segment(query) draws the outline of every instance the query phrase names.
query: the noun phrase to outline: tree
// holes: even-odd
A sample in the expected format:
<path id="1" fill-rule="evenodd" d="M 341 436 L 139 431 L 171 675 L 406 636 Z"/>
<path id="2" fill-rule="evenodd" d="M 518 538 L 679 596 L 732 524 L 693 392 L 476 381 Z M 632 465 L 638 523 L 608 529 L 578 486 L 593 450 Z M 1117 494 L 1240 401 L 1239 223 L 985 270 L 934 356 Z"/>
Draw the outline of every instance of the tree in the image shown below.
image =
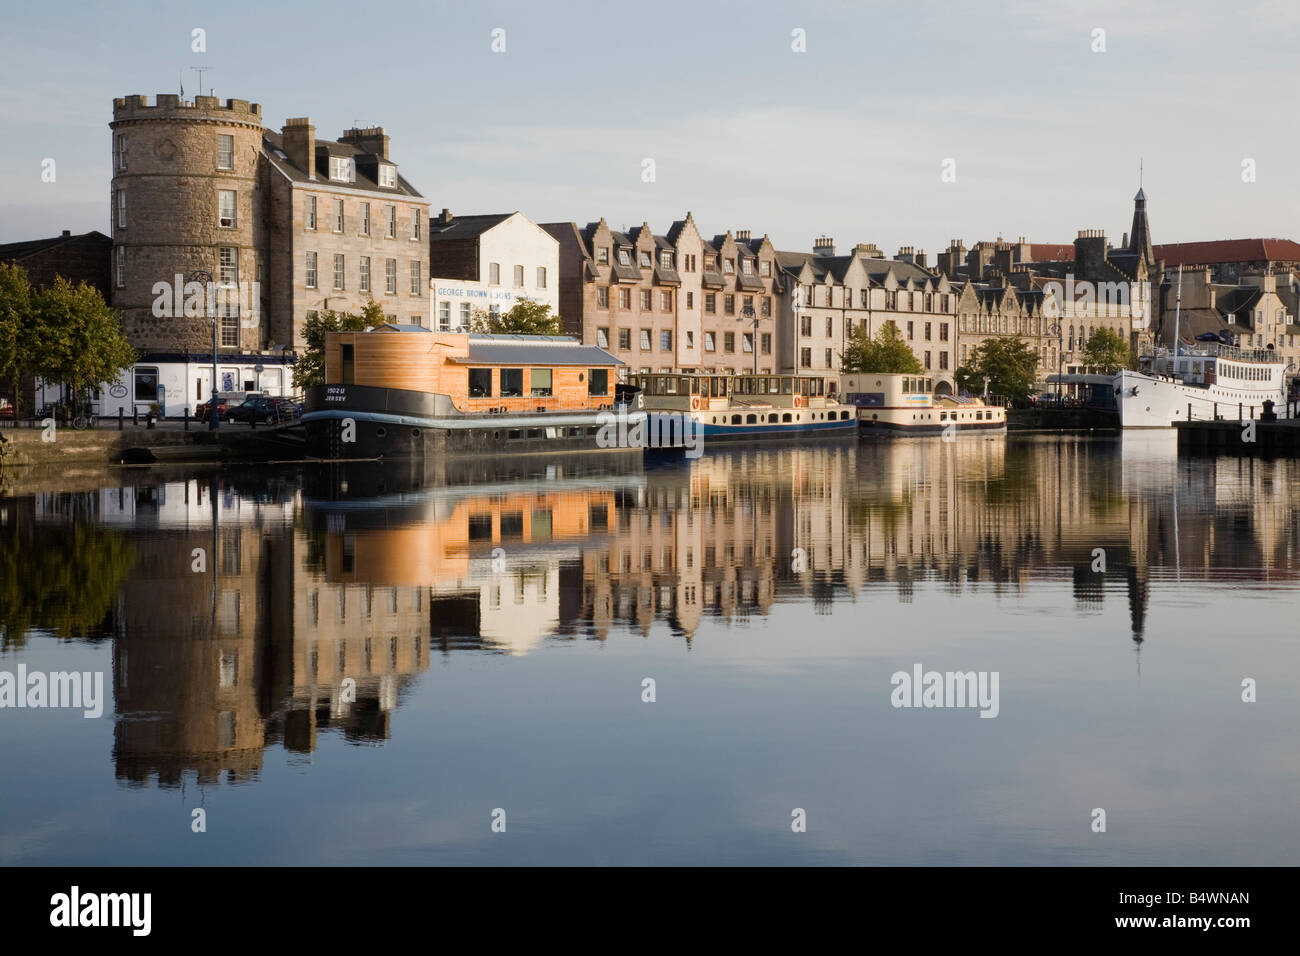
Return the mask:
<path id="1" fill-rule="evenodd" d="M 26 270 L 16 264 L 0 263 L 0 382 L 11 388 L 15 405 L 20 404 L 22 379 L 30 374 L 34 355 L 31 336 L 31 300 L 32 292 Z M 21 414 L 21 409 L 16 408 L 16 414 Z"/>
<path id="2" fill-rule="evenodd" d="M 57 276 L 53 285 L 35 292 L 31 297 L 32 343 L 38 350 L 31 362 L 33 372 L 48 381 L 62 383 L 70 388 L 75 398 L 105 383 L 117 380 L 121 372 L 134 364 L 139 357 L 122 333 L 119 314 L 107 304 L 99 290 L 84 281 L 75 285 Z"/>
<path id="3" fill-rule="evenodd" d="M 381 307 L 371 299 L 360 314 L 329 310 L 309 315 L 304 326 L 305 347 L 294 364 L 293 383 L 296 390 L 325 384 L 324 352 L 326 333 L 344 331 L 360 331 L 383 324 L 386 320 Z"/>
<path id="4" fill-rule="evenodd" d="M 1009 336 L 988 338 L 973 350 L 967 363 L 958 369 L 955 376 L 958 387 L 974 393 L 983 393 L 986 378 L 991 393 L 1010 398 L 1023 399 L 1032 391 L 1035 379 L 1038 357 L 1035 351 L 1020 339 Z"/>
<path id="5" fill-rule="evenodd" d="M 1130 365 L 1130 350 L 1128 344 L 1120 334 L 1105 328 L 1098 328 L 1092 333 L 1083 350 L 1085 365 L 1096 369 L 1102 374 L 1113 374 Z"/>
<path id="6" fill-rule="evenodd" d="M 472 331 L 476 333 L 547 335 L 562 335 L 562 324 L 559 316 L 550 314 L 550 307 L 547 303 L 530 300 L 521 300 L 507 312 L 497 315 L 476 309 L 472 324 Z"/>
<path id="7" fill-rule="evenodd" d="M 857 326 L 850 335 L 848 344 L 841 354 L 841 368 L 843 373 L 919 373 L 924 370 L 912 349 L 903 339 L 896 325 L 890 320 L 880 328 L 874 338 L 868 336 L 866 323 Z"/>

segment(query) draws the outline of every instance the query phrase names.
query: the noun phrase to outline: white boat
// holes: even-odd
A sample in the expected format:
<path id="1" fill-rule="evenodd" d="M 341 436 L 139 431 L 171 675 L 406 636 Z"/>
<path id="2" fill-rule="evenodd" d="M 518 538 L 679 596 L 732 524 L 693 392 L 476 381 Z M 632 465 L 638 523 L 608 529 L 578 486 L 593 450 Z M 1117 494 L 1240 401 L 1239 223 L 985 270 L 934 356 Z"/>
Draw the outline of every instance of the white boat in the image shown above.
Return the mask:
<path id="1" fill-rule="evenodd" d="M 852 373 L 842 376 L 845 401 L 857 407 L 857 418 L 863 435 L 873 437 L 902 436 L 954 436 L 967 433 L 1005 432 L 1007 427 L 1006 408 L 986 404 L 978 397 L 935 396 L 933 378 L 928 375 L 892 373 Z"/>
<path id="2" fill-rule="evenodd" d="M 1182 346 L 1177 355 L 1164 351 L 1142 361 L 1143 371 L 1123 370 L 1115 376 L 1115 391 L 1121 426 L 1125 428 L 1168 428 L 1181 421 L 1255 419 L 1264 411 L 1264 401 L 1272 401 L 1275 414 L 1284 415 L 1286 410 L 1285 364 L 1273 350 L 1241 349 L 1225 345 L 1211 344 L 1207 346 Z"/>

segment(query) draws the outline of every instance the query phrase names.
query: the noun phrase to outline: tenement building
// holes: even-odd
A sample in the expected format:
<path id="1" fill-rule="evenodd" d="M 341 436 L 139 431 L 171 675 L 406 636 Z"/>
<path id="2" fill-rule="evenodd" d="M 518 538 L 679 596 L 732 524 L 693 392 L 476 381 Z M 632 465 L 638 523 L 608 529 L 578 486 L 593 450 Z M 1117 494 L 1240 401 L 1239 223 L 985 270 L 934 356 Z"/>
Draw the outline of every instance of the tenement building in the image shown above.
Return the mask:
<path id="1" fill-rule="evenodd" d="M 287 391 L 294 349 L 303 345 L 303 326 L 310 314 L 326 310 L 358 312 L 373 298 L 392 322 L 428 323 L 428 203 L 399 173 L 383 128 L 349 129 L 336 141 L 317 139 L 310 119 L 288 119 L 279 133 L 264 128 L 260 104 L 241 100 L 159 94 L 152 105 L 144 95 L 114 99 L 112 128 L 112 304 L 122 313 L 125 335 L 142 354 L 131 381 L 117 383 L 129 413 L 132 404 L 161 398 L 165 413 L 175 415 L 205 399 L 213 389 Z M 211 382 L 214 357 L 219 380 Z"/>

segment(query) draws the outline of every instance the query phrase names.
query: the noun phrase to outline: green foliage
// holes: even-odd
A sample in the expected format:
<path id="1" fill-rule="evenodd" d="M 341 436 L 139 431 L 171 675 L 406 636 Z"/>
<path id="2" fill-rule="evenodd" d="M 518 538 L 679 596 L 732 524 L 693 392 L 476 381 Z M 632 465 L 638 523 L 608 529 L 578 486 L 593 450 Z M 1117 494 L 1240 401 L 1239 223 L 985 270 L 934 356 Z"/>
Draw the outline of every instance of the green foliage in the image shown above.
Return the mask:
<path id="1" fill-rule="evenodd" d="M 874 338 L 868 337 L 866 323 L 856 326 L 850 336 L 847 346 L 841 354 L 841 368 L 844 373 L 919 373 L 923 371 L 922 365 L 893 322 L 886 322 Z"/>
<path id="2" fill-rule="evenodd" d="M 1098 328 L 1091 335 L 1083 350 L 1084 364 L 1095 369 L 1102 374 L 1113 374 L 1130 365 L 1130 350 L 1128 344 L 1120 334 L 1105 328 Z"/>
<path id="3" fill-rule="evenodd" d="M 136 563 L 135 549 L 119 534 L 88 526 L 16 528 L 0 539 L 0 651 L 24 646 L 28 633 L 37 628 L 62 637 L 82 637 L 93 633 L 111 612 L 119 591 Z"/>
<path id="4" fill-rule="evenodd" d="M 476 333 L 547 335 L 563 335 L 560 316 L 550 314 L 550 307 L 546 303 L 528 300 L 522 300 L 509 310 L 498 316 L 494 316 L 482 310 L 476 310 L 472 323 L 472 331 Z"/>
<path id="5" fill-rule="evenodd" d="M 293 383 L 296 390 L 325 384 L 324 350 L 326 334 L 330 332 L 347 331 L 360 331 L 383 324 L 386 320 L 381 307 L 371 299 L 360 314 L 328 310 L 308 316 L 304 326 L 305 347 L 294 364 Z"/>
<path id="6" fill-rule="evenodd" d="M 955 377 L 958 387 L 974 394 L 983 393 L 986 378 L 990 394 L 1016 399 L 1023 399 L 1032 391 L 1035 381 L 1038 357 L 1034 350 L 1020 339 L 1009 336 L 1000 336 L 987 339 L 974 349 L 968 362 L 957 370 Z"/>
<path id="7" fill-rule="evenodd" d="M 108 306 L 99 290 L 84 282 L 74 284 L 59 276 L 48 289 L 32 290 L 25 269 L 15 264 L 0 264 L 0 379 L 13 389 L 16 403 L 21 399 L 20 386 L 25 376 L 38 376 L 50 382 L 68 385 L 76 395 L 117 379 L 121 371 L 133 365 L 137 356 L 121 332 L 119 314 Z"/>

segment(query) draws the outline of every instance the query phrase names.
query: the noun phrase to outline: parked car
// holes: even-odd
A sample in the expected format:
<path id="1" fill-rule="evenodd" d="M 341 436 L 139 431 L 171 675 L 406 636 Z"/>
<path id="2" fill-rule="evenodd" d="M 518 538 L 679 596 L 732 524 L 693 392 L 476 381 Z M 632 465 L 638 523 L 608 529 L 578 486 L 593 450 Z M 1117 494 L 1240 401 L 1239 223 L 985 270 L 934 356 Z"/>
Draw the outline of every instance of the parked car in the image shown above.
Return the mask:
<path id="1" fill-rule="evenodd" d="M 297 420 L 301 411 L 297 404 L 286 398 L 261 395 L 255 395 L 248 398 L 242 403 L 229 408 L 225 414 L 225 420 L 230 423 L 238 422 L 259 423 L 276 423 Z"/>
<path id="2" fill-rule="evenodd" d="M 220 418 L 225 419 L 231 409 L 240 405 L 250 397 L 255 397 L 265 395 L 261 392 L 231 391 L 229 392 L 217 392 L 215 398 L 217 402 L 218 414 Z M 200 420 L 207 420 L 209 416 L 209 402 L 201 402 L 195 410 L 195 417 Z"/>
<path id="3" fill-rule="evenodd" d="M 0 420 L 13 420 L 15 417 L 15 409 L 8 399 L 0 397 Z"/>

